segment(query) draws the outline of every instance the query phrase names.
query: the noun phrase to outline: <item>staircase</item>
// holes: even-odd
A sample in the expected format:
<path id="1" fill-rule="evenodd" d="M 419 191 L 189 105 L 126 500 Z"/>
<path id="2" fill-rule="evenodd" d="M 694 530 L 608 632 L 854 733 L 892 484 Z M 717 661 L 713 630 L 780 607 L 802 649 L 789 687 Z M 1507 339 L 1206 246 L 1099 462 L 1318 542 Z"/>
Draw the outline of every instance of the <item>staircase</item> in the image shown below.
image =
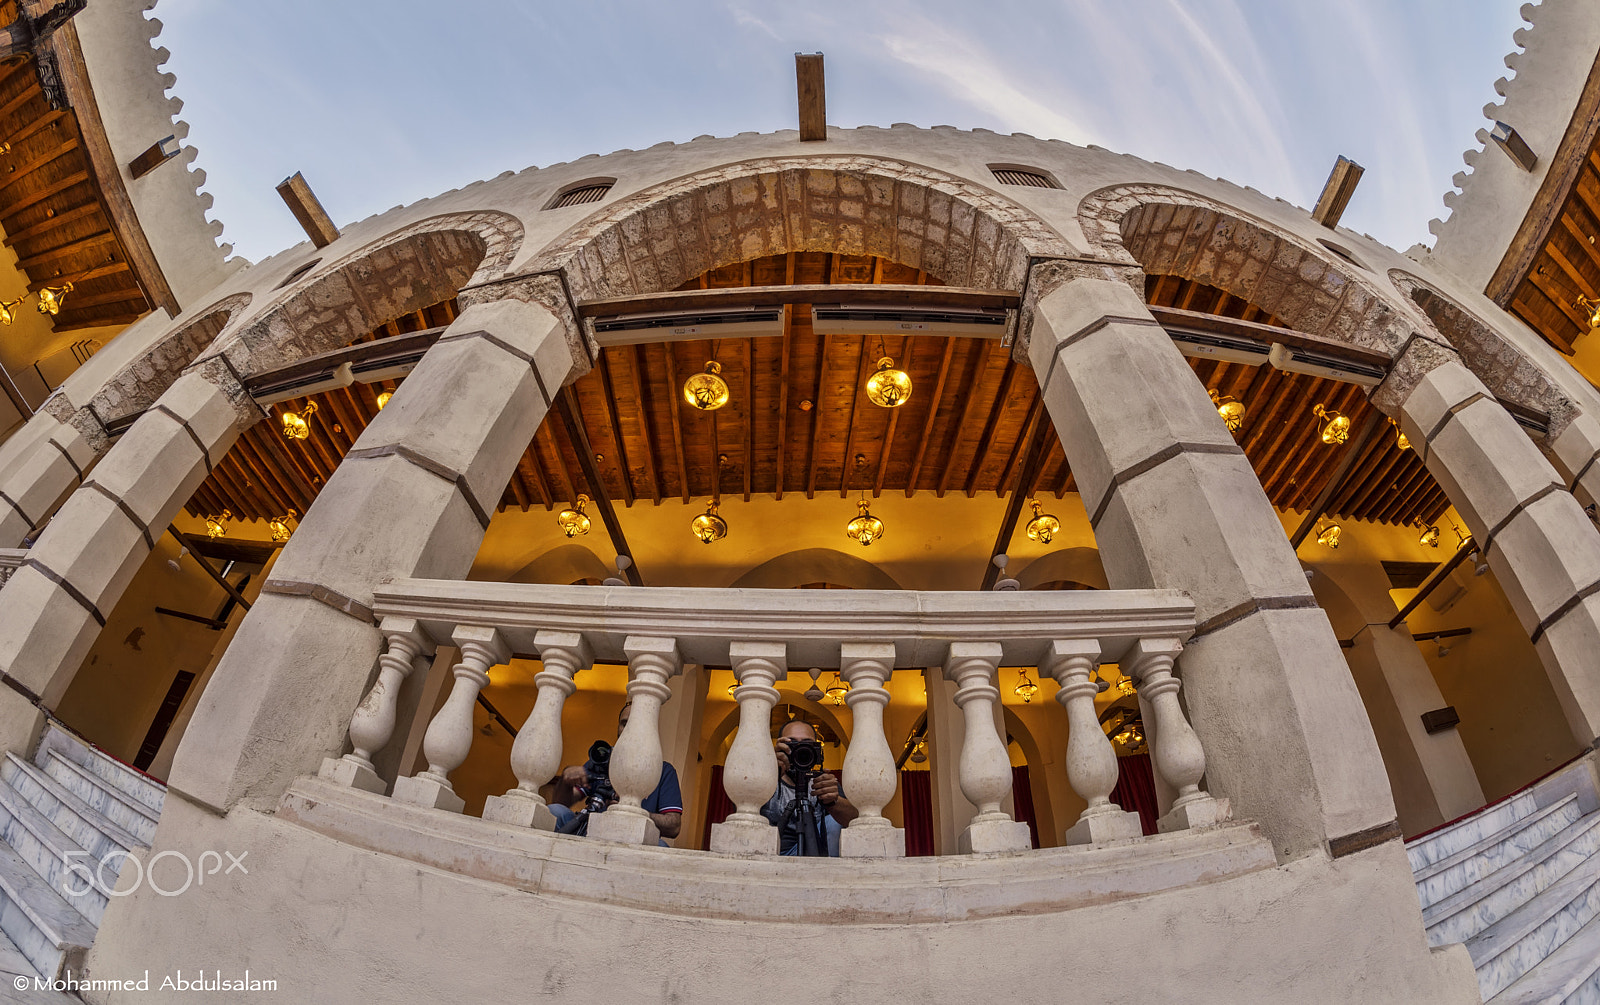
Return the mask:
<path id="1" fill-rule="evenodd" d="M 1495 1003 L 1552 1003 L 1600 1005 L 1600 802 L 1591 754 L 1512 797 L 1411 842 L 1407 849 L 1431 946 L 1464 943 L 1473 961 L 1484 1001 Z"/>
<path id="2" fill-rule="evenodd" d="M 77 1000 L 56 992 L 17 992 L 13 986 L 16 976 L 57 978 L 67 969 L 78 971 L 109 901 L 105 891 L 114 888 L 127 852 L 145 862 L 165 795 L 165 786 L 99 752 L 51 723 L 32 762 L 8 751 L 0 762 L 0 1000 L 30 1002 L 61 1002 Z M 100 874 L 99 885 L 87 882 L 89 872 Z"/>

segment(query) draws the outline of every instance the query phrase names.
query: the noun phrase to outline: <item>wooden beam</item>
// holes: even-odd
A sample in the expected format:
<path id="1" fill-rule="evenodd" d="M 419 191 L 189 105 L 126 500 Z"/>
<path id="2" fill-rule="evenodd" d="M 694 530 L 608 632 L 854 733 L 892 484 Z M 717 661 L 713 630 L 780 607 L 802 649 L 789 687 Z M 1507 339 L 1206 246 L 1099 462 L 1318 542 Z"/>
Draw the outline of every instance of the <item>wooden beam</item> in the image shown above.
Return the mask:
<path id="1" fill-rule="evenodd" d="M 688 504 L 691 496 L 686 464 L 685 449 L 679 407 L 680 397 L 679 393 L 680 383 L 678 379 L 674 350 L 675 343 L 668 342 L 660 344 L 665 356 L 667 381 L 668 408 L 672 427 L 675 457 L 680 486 L 682 501 Z"/>
<path id="2" fill-rule="evenodd" d="M 967 496 L 972 499 L 976 494 L 976 486 L 991 449 L 996 428 L 1009 403 L 1010 389 L 1017 367 L 1014 360 L 1007 356 L 999 388 L 970 464 L 964 488 Z"/>
<path id="3" fill-rule="evenodd" d="M 795 58 L 797 84 L 799 133 L 801 141 L 823 141 L 827 139 L 823 54 L 819 52 L 810 54 L 796 53 Z"/>
<path id="4" fill-rule="evenodd" d="M 1472 537 L 1467 537 L 1460 545 L 1454 555 L 1443 563 L 1422 585 L 1415 596 L 1410 599 L 1387 624 L 1392 629 L 1404 622 L 1406 618 L 1468 555 L 1477 549 Z"/>
<path id="5" fill-rule="evenodd" d="M 990 342 L 986 340 L 980 345 L 969 379 L 962 385 L 967 391 L 960 418 L 953 428 L 949 440 L 950 446 L 936 494 L 940 499 L 945 495 L 960 452 L 962 435 L 969 425 L 973 409 L 977 406 L 979 396 L 972 392 L 988 367 Z"/>
<path id="6" fill-rule="evenodd" d="M 170 135 L 153 144 L 142 152 L 129 163 L 129 170 L 132 177 L 137 180 L 180 153 L 181 148 L 175 136 Z"/>
<path id="7" fill-rule="evenodd" d="M 74 25 L 66 22 L 47 42 L 55 52 L 61 84 L 75 117 L 80 139 L 111 226 L 138 282 L 152 306 L 164 308 L 173 318 L 181 314 L 181 308 L 139 221 L 105 130 Z"/>
<path id="8" fill-rule="evenodd" d="M 917 450 L 908 477 L 905 493 L 907 497 L 913 496 L 937 417 L 956 344 L 956 340 L 946 340 L 940 367 L 931 398 L 928 411 L 918 443 Z"/>
<path id="9" fill-rule="evenodd" d="M 5 183 L 0 184 L 0 192 L 24 180 L 28 175 L 67 154 L 79 148 L 79 141 L 74 135 L 69 137 L 32 159 L 16 167 L 15 171 L 7 174 Z"/>
<path id="10" fill-rule="evenodd" d="M 248 612 L 251 606 L 241 593 L 210 565 L 208 561 L 200 553 L 199 546 L 174 525 L 169 525 L 168 530 L 182 546 L 186 547 L 208 576 L 224 590 L 224 592 Z"/>
<path id="11" fill-rule="evenodd" d="M 1026 444 L 1030 443 L 1042 399 L 1041 394 L 1035 393 L 1031 398 L 1017 437 L 997 480 L 996 487 L 996 497 L 1004 496 L 1013 481 L 1013 476 L 1020 474 L 1018 465 L 1026 448 Z"/>
<path id="12" fill-rule="evenodd" d="M 68 210 L 62 211 L 53 216 L 15 232 L 8 232 L 1 243 L 5 246 L 10 247 L 56 228 L 67 223 L 101 211 L 99 201 L 92 200 Z"/>
<path id="13" fill-rule="evenodd" d="M 862 403 L 865 399 L 869 408 L 876 408 L 863 393 L 864 384 L 869 374 L 869 359 L 871 355 L 867 350 L 866 339 L 862 338 L 856 377 L 852 385 L 845 446 L 841 463 L 840 498 L 847 498 L 850 491 L 863 487 L 857 483 L 860 472 L 856 469 L 854 461 L 857 440 L 858 422 L 861 416 Z"/>
<path id="14" fill-rule="evenodd" d="M 635 556 L 627 542 L 605 490 L 585 432 L 579 420 L 576 398 L 570 385 L 561 390 L 556 396 L 555 404 L 562 424 L 568 435 L 600 516 L 605 525 L 614 548 L 618 554 L 628 556 L 632 562 L 624 573 L 633 586 L 644 586 Z"/>
<path id="15" fill-rule="evenodd" d="M 89 280 L 131 271 L 131 265 L 125 261 L 117 261 L 77 273 L 29 282 L 28 287 L 29 292 L 35 292 L 47 286 L 58 287 L 67 282 L 79 284 Z M 63 310 L 72 310 L 69 299 L 63 303 Z"/>
<path id="16" fill-rule="evenodd" d="M 777 500 L 782 500 L 785 488 L 787 453 L 788 399 L 793 339 L 794 307 L 788 304 L 784 309 L 779 382 L 779 393 L 777 413 L 777 436 L 775 493 Z M 792 281 L 794 273 L 794 255 L 790 252 L 787 257 L 787 277 Z"/>
<path id="17" fill-rule="evenodd" d="M 873 487 L 873 498 L 879 497 L 882 490 L 894 442 L 901 407 L 889 409 L 888 424 L 880 451 L 879 461 Z M 914 367 L 914 344 L 910 336 L 902 339 L 900 350 L 905 360 L 906 371 L 911 372 Z M 874 270 L 881 273 L 881 259 Z"/>
<path id="18" fill-rule="evenodd" d="M 65 310 L 52 325 L 52 332 L 61 333 L 93 328 L 112 327 L 121 327 L 131 324 L 144 316 L 146 312 L 142 309 L 136 312 L 115 314 L 103 317 L 81 318 L 70 320 L 62 320 L 71 316 L 71 310 Z"/>
<path id="19" fill-rule="evenodd" d="M 109 244 L 115 246 L 117 238 L 109 231 L 101 231 L 40 253 L 18 260 L 17 267 L 26 270 L 82 252 Z"/>
<path id="20" fill-rule="evenodd" d="M 1050 423 L 1045 422 L 1033 439 L 1024 463 L 1017 491 L 1012 493 L 991 553 L 991 560 L 986 567 L 981 588 L 986 591 L 992 588 L 998 577 L 999 569 L 993 564 L 993 558 L 1005 552 L 1014 533 L 1023 506 L 1031 493 L 1025 490 L 1036 481 L 1046 452 L 1045 443 L 1050 438 L 1043 434 L 1045 429 L 1054 429 Z"/>
<path id="21" fill-rule="evenodd" d="M 325 247 L 339 237 L 340 233 L 299 171 L 278 185 L 276 189 L 302 228 L 317 248 Z"/>
<path id="22" fill-rule="evenodd" d="M 744 501 L 749 502 L 752 496 L 752 482 L 754 462 L 753 429 L 755 420 L 754 413 L 754 340 L 745 338 L 742 342 L 744 371 L 743 459 L 743 479 Z"/>
<path id="23" fill-rule="evenodd" d="M 1343 458 L 1310 507 L 1305 518 L 1290 538 L 1291 547 L 1296 550 L 1321 518 L 1329 504 L 1342 486 L 1345 479 L 1365 451 L 1372 438 L 1383 424 L 1383 415 L 1376 409 L 1370 409 L 1367 419 L 1353 441 L 1344 445 L 1345 452 Z"/>
<path id="24" fill-rule="evenodd" d="M 575 306 L 579 315 L 586 318 L 705 309 L 800 304 L 900 305 L 931 308 L 1018 309 L 1021 295 L 1009 290 L 904 284 L 825 283 L 793 285 L 682 290 L 581 301 Z M 1346 345 L 1336 341 L 1297 333 L 1300 338 L 1315 339 L 1318 347 Z M 1246 324 L 1222 318 L 1221 323 Z M 1196 318 L 1208 318 L 1212 315 L 1196 314 Z M 1280 334 L 1288 329 L 1269 329 Z"/>
<path id="25" fill-rule="evenodd" d="M 616 461 L 620 472 L 626 505 L 631 506 L 635 500 L 635 491 L 632 484 L 630 462 L 620 425 L 620 421 L 609 363 L 609 354 L 602 349 L 596 368 L 599 372 L 599 376 L 611 438 L 616 451 Z"/>
<path id="26" fill-rule="evenodd" d="M 619 348 L 617 358 L 628 364 L 635 392 L 645 449 L 642 457 L 646 470 L 653 502 L 659 506 L 663 497 L 663 490 L 660 479 L 660 464 L 656 448 L 657 436 L 652 419 L 646 384 L 648 369 L 646 363 L 644 345 L 635 345 L 631 353 L 625 348 Z"/>
<path id="27" fill-rule="evenodd" d="M 76 185 L 90 182 L 90 174 L 86 171 L 79 171 L 68 175 L 20 199 L 15 203 L 0 207 L 0 219 L 9 219 L 28 208 Z"/>
<path id="28" fill-rule="evenodd" d="M 1364 167 L 1339 155 L 1312 212 L 1312 219 L 1330 229 L 1336 229 L 1364 171 Z"/>
<path id="29" fill-rule="evenodd" d="M 1165 328 L 1243 338 L 1265 345 L 1276 342 L 1293 349 L 1302 349 L 1356 363 L 1387 368 L 1391 361 L 1387 354 L 1333 339 L 1277 326 L 1194 311 L 1152 306 L 1149 311 Z M 1262 366 L 1268 365 L 1263 358 Z"/>

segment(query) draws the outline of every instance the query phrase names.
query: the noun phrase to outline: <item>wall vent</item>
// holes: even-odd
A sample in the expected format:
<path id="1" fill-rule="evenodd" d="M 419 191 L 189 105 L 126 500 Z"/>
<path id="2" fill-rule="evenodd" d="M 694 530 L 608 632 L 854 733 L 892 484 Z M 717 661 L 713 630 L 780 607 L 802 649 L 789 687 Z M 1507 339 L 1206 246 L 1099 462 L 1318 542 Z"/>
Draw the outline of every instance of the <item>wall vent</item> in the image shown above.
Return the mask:
<path id="1" fill-rule="evenodd" d="M 545 209 L 556 209 L 595 203 L 603 199 L 615 183 L 614 179 L 585 181 L 584 182 L 560 192 Z"/>
<path id="2" fill-rule="evenodd" d="M 1061 187 L 1049 174 L 1040 170 L 1009 165 L 990 165 L 990 169 L 996 180 L 1003 184 L 1048 189 L 1060 189 Z"/>

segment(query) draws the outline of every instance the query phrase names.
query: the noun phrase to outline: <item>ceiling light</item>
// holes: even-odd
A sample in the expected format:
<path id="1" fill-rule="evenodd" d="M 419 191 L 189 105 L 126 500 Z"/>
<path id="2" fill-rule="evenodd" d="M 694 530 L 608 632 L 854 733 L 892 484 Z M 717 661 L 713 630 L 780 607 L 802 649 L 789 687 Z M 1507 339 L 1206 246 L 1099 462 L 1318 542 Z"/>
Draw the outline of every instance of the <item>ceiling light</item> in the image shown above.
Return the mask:
<path id="1" fill-rule="evenodd" d="M 739 681 L 736 680 L 728 686 L 727 691 L 730 697 L 734 697 L 737 691 L 741 685 Z"/>
<path id="2" fill-rule="evenodd" d="M 1033 517 L 1026 526 L 1026 534 L 1029 539 L 1047 545 L 1052 542 L 1054 535 L 1060 531 L 1060 521 L 1052 515 L 1043 513 L 1043 506 L 1038 501 L 1031 501 Z"/>
<path id="3" fill-rule="evenodd" d="M 926 742 L 923 738 L 918 738 L 909 759 L 915 763 L 923 763 L 927 761 Z"/>
<path id="4" fill-rule="evenodd" d="M 721 370 L 720 364 L 713 360 L 707 362 L 704 372 L 693 375 L 686 380 L 683 386 L 683 394 L 686 401 L 695 408 L 704 411 L 711 411 L 722 407 L 728 402 L 730 395 L 728 386 L 720 376 Z"/>
<path id="5" fill-rule="evenodd" d="M 863 498 L 858 504 L 859 514 L 847 524 L 846 531 L 847 536 L 857 541 L 865 547 L 882 536 L 886 525 L 881 520 L 870 513 L 868 502 Z"/>
<path id="6" fill-rule="evenodd" d="M 876 370 L 867 380 L 866 387 L 868 397 L 873 403 L 886 408 L 892 408 L 903 404 L 909 399 L 912 389 L 912 381 L 908 374 L 901 370 L 895 368 L 891 357 L 883 356 L 877 361 Z"/>
<path id="7" fill-rule="evenodd" d="M 1337 445 L 1347 442 L 1351 423 L 1349 419 L 1338 412 L 1327 409 L 1321 404 L 1316 404 L 1313 409 L 1313 414 L 1327 423 L 1321 433 L 1321 439 L 1324 444 Z"/>
<path id="8" fill-rule="evenodd" d="M 1132 695 L 1136 694 L 1136 688 L 1134 680 L 1129 676 L 1124 674 L 1118 682 L 1117 686 L 1119 694 L 1123 696 Z"/>
<path id="9" fill-rule="evenodd" d="M 1222 396 L 1214 389 L 1208 389 L 1208 393 L 1221 418 L 1230 432 L 1237 431 L 1241 428 L 1246 412 L 1245 406 L 1234 398 L 1230 396 Z"/>
<path id="10" fill-rule="evenodd" d="M 1316 543 L 1323 545 L 1335 551 L 1339 546 L 1340 539 L 1342 532 L 1342 527 L 1336 523 L 1331 523 L 1320 532 L 1316 539 Z"/>
<path id="11" fill-rule="evenodd" d="M 305 407 L 303 413 L 297 413 L 293 411 L 284 411 L 280 417 L 282 434 L 286 439 L 305 441 L 309 436 L 309 428 L 308 421 L 318 410 L 317 402 L 309 401 Z"/>
<path id="12" fill-rule="evenodd" d="M 836 706 L 844 705 L 846 696 L 851 689 L 836 672 L 834 681 L 824 693 L 829 702 Z"/>
<path id="13" fill-rule="evenodd" d="M 1039 686 L 1033 682 L 1025 669 L 1021 671 L 1019 680 L 1014 689 L 1014 693 L 1021 697 L 1025 704 L 1030 703 L 1032 698 L 1039 690 Z"/>
<path id="14" fill-rule="evenodd" d="M 25 298 L 19 298 L 9 301 L 0 301 L 0 324 L 9 326 L 14 323 L 15 319 L 14 309 L 25 301 Z"/>
<path id="15" fill-rule="evenodd" d="M 1411 449 L 1411 444 L 1408 438 L 1395 419 L 1391 417 L 1388 421 L 1395 427 L 1396 433 L 1396 442 L 1398 449 L 1405 450 Z"/>
<path id="16" fill-rule="evenodd" d="M 287 542 L 293 531 L 289 524 L 289 520 L 295 516 L 295 511 L 291 509 L 283 516 L 272 518 L 268 523 L 268 527 L 272 540 L 279 543 Z"/>
<path id="17" fill-rule="evenodd" d="M 72 282 L 65 282 L 59 287 L 45 287 L 38 292 L 39 302 L 37 306 L 39 313 L 53 316 L 59 314 L 64 297 L 74 289 Z"/>
<path id="18" fill-rule="evenodd" d="M 1437 548 L 1441 535 L 1440 528 L 1436 525 L 1429 525 L 1421 534 L 1419 538 L 1419 543 L 1426 546 Z"/>
<path id="19" fill-rule="evenodd" d="M 728 531 L 728 527 L 726 521 L 718 515 L 718 503 L 714 500 L 709 503 L 705 512 L 692 520 L 691 528 L 694 534 L 704 543 L 708 545 L 725 537 Z"/>
<path id="20" fill-rule="evenodd" d="M 205 523 L 208 537 L 213 540 L 225 536 L 226 528 L 223 522 L 232 516 L 230 509 L 224 509 L 220 516 L 206 516 Z"/>
<path id="21" fill-rule="evenodd" d="M 591 500 L 585 494 L 579 494 L 576 498 L 573 507 L 562 511 L 557 517 L 558 524 L 568 539 L 581 535 L 587 534 L 591 528 L 591 521 L 584 511 L 585 505 Z"/>
<path id="22" fill-rule="evenodd" d="M 1593 301 L 1584 296 L 1579 295 L 1574 305 L 1576 309 L 1587 314 L 1587 323 L 1591 332 L 1600 329 L 1600 301 Z"/>
<path id="23" fill-rule="evenodd" d="M 392 398 L 393 392 L 383 391 L 376 396 L 377 406 L 380 411 L 387 405 Z"/>

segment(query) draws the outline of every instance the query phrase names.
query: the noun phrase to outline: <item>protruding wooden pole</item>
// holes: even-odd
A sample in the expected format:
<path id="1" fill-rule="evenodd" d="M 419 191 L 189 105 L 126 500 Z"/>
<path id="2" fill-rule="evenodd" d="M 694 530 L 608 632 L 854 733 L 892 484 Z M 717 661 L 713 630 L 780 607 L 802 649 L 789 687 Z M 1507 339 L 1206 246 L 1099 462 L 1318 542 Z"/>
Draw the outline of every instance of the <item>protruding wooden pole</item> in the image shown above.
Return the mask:
<path id="1" fill-rule="evenodd" d="M 327 246 L 339 237 L 339 231 L 323 208 L 301 173 L 297 172 L 292 176 L 284 180 L 276 189 L 315 246 L 319 248 Z"/>
<path id="2" fill-rule="evenodd" d="M 1363 167 L 1344 157 L 1339 156 L 1312 213 L 1313 219 L 1329 229 L 1335 229 L 1364 171 Z"/>
<path id="3" fill-rule="evenodd" d="M 800 140 L 805 141 L 822 141 L 827 139 L 826 127 L 825 96 L 823 54 L 819 52 L 810 54 L 795 53 L 796 66 Z"/>

